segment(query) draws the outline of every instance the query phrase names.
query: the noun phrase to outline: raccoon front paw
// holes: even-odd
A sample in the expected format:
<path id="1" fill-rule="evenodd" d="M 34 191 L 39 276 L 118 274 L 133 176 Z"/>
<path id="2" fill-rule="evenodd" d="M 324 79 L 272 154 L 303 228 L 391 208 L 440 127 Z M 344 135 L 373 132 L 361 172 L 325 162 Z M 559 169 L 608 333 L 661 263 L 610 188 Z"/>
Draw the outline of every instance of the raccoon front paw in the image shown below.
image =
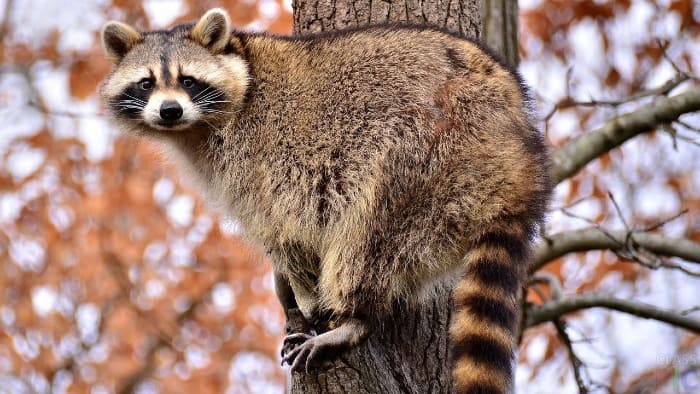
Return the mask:
<path id="1" fill-rule="evenodd" d="M 367 338 L 370 329 L 364 321 L 357 319 L 351 319 L 346 321 L 336 328 L 316 336 L 303 333 L 292 334 L 285 337 L 283 349 L 291 349 L 285 352 L 281 363 L 286 363 L 290 365 L 293 372 L 297 372 L 302 371 L 302 365 L 307 373 L 312 366 L 319 365 L 321 361 L 330 359 L 355 346 Z"/>
<path id="2" fill-rule="evenodd" d="M 316 336 L 303 333 L 295 333 L 285 337 L 283 347 L 283 353 L 282 364 L 286 363 L 291 366 L 292 372 L 300 372 L 303 366 L 307 373 L 312 365 L 321 358 L 320 355 L 332 349 L 332 344 L 322 338 L 327 333 Z"/>
<path id="3" fill-rule="evenodd" d="M 311 335 L 314 334 L 312 327 L 298 308 L 287 310 L 287 320 L 285 326 L 285 334 L 288 335 L 299 333 L 307 334 Z M 284 341 L 281 351 L 281 357 L 283 357 L 294 349 L 299 343 L 292 341 Z"/>

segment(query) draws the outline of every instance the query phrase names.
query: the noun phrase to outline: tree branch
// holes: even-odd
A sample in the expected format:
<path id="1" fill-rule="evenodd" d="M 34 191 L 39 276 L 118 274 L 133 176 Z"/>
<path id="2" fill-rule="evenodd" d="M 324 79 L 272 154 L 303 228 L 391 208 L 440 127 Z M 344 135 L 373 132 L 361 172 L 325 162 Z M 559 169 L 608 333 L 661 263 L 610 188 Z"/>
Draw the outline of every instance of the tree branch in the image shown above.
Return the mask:
<path id="1" fill-rule="evenodd" d="M 556 234 L 548 237 L 539 243 L 535 249 L 533 261 L 529 269 L 531 273 L 536 271 L 549 262 L 568 253 L 593 250 L 609 249 L 615 251 L 624 251 L 630 242 L 653 253 L 666 256 L 674 256 L 691 262 L 700 263 L 700 244 L 686 238 L 670 237 L 662 234 L 621 231 L 602 231 L 596 228 L 586 228 L 588 229 L 577 230 Z"/>
<path id="2" fill-rule="evenodd" d="M 527 314 L 527 327 L 535 326 L 545 322 L 553 321 L 568 313 L 590 308 L 602 307 L 630 314 L 642 318 L 656 320 L 689 330 L 696 333 L 700 333 L 700 320 L 693 319 L 683 316 L 679 313 L 671 311 L 664 310 L 648 304 L 602 295 L 591 294 L 587 295 L 575 296 L 548 302 L 540 306 L 531 306 Z"/>
<path id="3" fill-rule="evenodd" d="M 700 110 L 700 88 L 671 97 L 658 97 L 654 101 L 626 114 L 615 117 L 605 122 L 603 126 L 579 137 L 552 152 L 550 164 L 550 175 L 555 185 L 574 174 L 591 161 L 605 153 L 619 146 L 628 140 L 638 135 L 652 130 L 658 125 L 676 121 L 681 115 Z"/>
<path id="4" fill-rule="evenodd" d="M 613 107 L 617 107 L 638 100 L 652 96 L 666 95 L 682 83 L 691 79 L 688 74 L 680 72 L 673 78 L 658 87 L 640 91 L 622 99 L 612 100 L 606 100 L 592 99 L 588 101 L 578 101 L 571 97 L 569 93 L 570 87 L 570 81 L 571 67 L 567 73 L 567 96 L 555 104 L 552 108 L 542 119 L 546 121 L 550 120 L 557 111 L 574 107 L 598 107 L 602 106 Z"/>
<path id="5" fill-rule="evenodd" d="M 574 351 L 572 342 L 566 331 L 567 326 L 563 319 L 558 318 L 552 321 L 559 335 L 568 351 L 570 360 L 571 361 L 574 375 L 579 390 L 579 394 L 587 394 L 589 391 L 583 376 L 582 370 L 585 366 L 581 360 Z"/>

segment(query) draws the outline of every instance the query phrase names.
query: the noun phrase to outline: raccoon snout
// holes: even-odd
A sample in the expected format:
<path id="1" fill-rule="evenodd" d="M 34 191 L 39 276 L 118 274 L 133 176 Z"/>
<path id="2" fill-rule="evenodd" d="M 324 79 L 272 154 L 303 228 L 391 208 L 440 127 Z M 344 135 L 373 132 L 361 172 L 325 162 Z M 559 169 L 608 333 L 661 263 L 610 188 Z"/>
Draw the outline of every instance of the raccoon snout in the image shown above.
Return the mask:
<path id="1" fill-rule="evenodd" d="M 182 117 L 183 113 L 183 109 L 181 105 L 176 101 L 164 101 L 160 108 L 160 116 L 163 120 L 168 121 L 174 121 L 178 120 Z"/>

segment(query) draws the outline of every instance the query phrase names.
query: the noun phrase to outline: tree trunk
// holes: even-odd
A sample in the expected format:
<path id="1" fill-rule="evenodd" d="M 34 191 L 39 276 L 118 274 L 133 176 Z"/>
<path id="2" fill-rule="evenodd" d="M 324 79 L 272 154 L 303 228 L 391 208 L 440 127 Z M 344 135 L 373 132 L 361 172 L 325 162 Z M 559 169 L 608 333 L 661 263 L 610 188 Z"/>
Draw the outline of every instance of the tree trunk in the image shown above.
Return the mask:
<path id="1" fill-rule="evenodd" d="M 449 358 L 450 353 L 448 332 L 451 310 L 450 284 L 444 284 L 439 288 L 438 295 L 431 304 L 425 305 L 420 310 L 408 311 L 388 319 L 385 329 L 373 332 L 367 341 L 319 369 L 310 370 L 308 374 L 304 373 L 292 373 L 291 394 L 364 393 L 371 394 L 440 393 L 451 393 L 451 374 Z"/>
<path id="2" fill-rule="evenodd" d="M 515 66 L 519 63 L 517 24 L 518 12 L 518 2 L 514 0 L 481 0 L 481 11 L 483 28 L 482 33 L 482 40 L 499 54 L 510 64 Z"/>
<path id="3" fill-rule="evenodd" d="M 293 0 L 294 34 L 334 30 L 341 29 L 347 27 L 388 22 L 405 22 L 436 25 L 466 36 L 478 38 L 481 30 L 481 21 L 479 15 L 479 0 L 325 0 Z"/>
<path id="4" fill-rule="evenodd" d="M 295 394 L 318 393 L 375 393 L 379 394 L 408 393 L 451 393 L 450 351 L 448 331 L 452 308 L 450 283 L 444 283 L 439 288 L 437 297 L 419 310 L 407 311 L 387 321 L 386 329 L 375 331 L 366 342 L 323 368 L 305 373 L 293 373 L 291 391 Z M 347 27 L 388 22 L 406 22 L 436 25 L 469 37 L 479 38 L 481 27 L 479 0 L 319 0 L 294 0 L 294 34 L 334 30 Z"/>

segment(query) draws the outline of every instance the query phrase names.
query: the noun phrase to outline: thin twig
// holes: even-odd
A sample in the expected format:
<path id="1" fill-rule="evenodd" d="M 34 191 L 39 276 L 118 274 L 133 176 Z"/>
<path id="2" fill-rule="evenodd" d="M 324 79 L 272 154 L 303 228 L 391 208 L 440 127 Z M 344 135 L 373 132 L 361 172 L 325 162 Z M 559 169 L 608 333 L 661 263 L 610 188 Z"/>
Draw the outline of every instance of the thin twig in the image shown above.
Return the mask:
<path id="1" fill-rule="evenodd" d="M 559 300 L 562 296 L 562 287 L 557 277 L 550 273 L 546 272 L 539 272 L 528 279 L 528 285 L 531 285 L 539 283 L 544 283 L 548 285 L 550 289 L 552 296 L 551 298 L 554 300 Z M 544 302 L 545 298 L 542 297 Z"/>
<path id="2" fill-rule="evenodd" d="M 684 209 L 672 216 L 662 220 L 648 227 L 640 229 L 634 230 L 634 232 L 650 232 L 656 230 L 661 227 L 668 223 L 677 219 L 686 214 L 689 210 L 688 209 Z"/>
<path id="3" fill-rule="evenodd" d="M 589 218 L 575 214 L 571 212 L 566 209 L 561 209 L 561 212 L 567 216 L 584 221 L 590 224 L 597 230 L 602 234 L 609 238 L 611 240 L 619 244 L 620 247 L 624 247 L 625 243 L 619 240 L 611 233 L 603 227 L 602 228 L 601 224 Z"/>
<path id="4" fill-rule="evenodd" d="M 586 101 L 578 101 L 573 99 L 569 92 L 569 85 L 567 82 L 567 93 L 566 97 L 556 103 L 542 119 L 546 121 L 550 120 L 557 111 L 574 107 L 599 107 L 603 106 L 612 107 L 619 107 L 619 106 L 653 96 L 663 95 L 667 95 L 674 89 L 682 83 L 692 78 L 686 73 L 680 72 L 660 86 L 653 88 L 641 91 L 624 98 L 616 100 L 607 100 L 593 99 Z"/>
<path id="5" fill-rule="evenodd" d="M 689 124 L 686 122 L 679 119 L 674 122 L 680 125 L 689 130 L 700 133 L 700 128 L 698 128 Z"/>
<path id="6" fill-rule="evenodd" d="M 684 316 L 695 312 L 700 311 L 700 305 L 685 310 L 680 312 L 681 315 Z"/>
<path id="7" fill-rule="evenodd" d="M 570 361 L 571 361 L 574 375 L 578 388 L 579 394 L 587 394 L 589 390 L 583 376 L 583 370 L 586 366 L 575 353 L 573 348 L 573 344 L 566 331 L 567 326 L 564 320 L 560 318 L 552 320 L 552 322 L 556 329 L 558 334 L 562 340 L 568 352 Z"/>
<path id="8" fill-rule="evenodd" d="M 615 198 L 613 193 L 610 191 L 608 191 L 608 196 L 612 202 L 617 213 L 625 228 L 628 232 L 631 232 L 631 229 L 625 218 L 620 206 L 617 202 Z"/>
<path id="9" fill-rule="evenodd" d="M 549 212 L 561 211 L 562 210 L 569 209 L 585 201 L 589 200 L 593 198 L 593 196 L 589 195 L 590 196 L 586 196 L 576 199 L 573 201 L 564 205 L 558 207 L 554 207 L 549 209 Z"/>

